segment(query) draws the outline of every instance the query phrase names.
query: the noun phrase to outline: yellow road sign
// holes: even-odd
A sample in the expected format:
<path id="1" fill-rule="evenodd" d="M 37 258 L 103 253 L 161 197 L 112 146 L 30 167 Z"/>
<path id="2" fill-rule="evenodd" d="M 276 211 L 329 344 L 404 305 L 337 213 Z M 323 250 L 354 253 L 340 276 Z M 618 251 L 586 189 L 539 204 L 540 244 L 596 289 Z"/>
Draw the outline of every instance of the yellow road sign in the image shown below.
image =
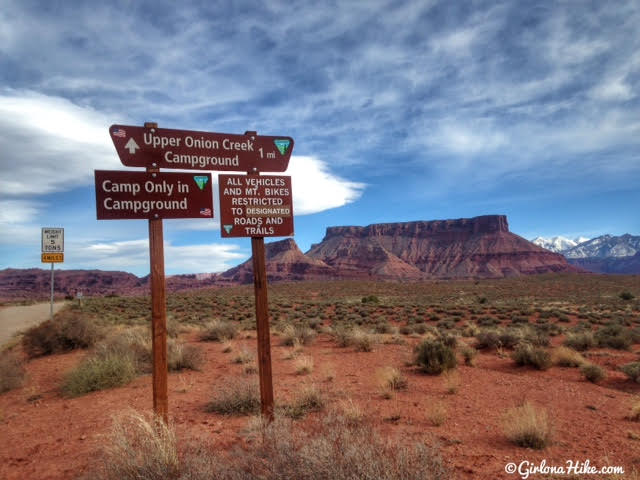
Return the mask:
<path id="1" fill-rule="evenodd" d="M 64 262 L 64 253 L 42 253 L 41 256 L 41 262 L 44 263 L 60 263 Z"/>

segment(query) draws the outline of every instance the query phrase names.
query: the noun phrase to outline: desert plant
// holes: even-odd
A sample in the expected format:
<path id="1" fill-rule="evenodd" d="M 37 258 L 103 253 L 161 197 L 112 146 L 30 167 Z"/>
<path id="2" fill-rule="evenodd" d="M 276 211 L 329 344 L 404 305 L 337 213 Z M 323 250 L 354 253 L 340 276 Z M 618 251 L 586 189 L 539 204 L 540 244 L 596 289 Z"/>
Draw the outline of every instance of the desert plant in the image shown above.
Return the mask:
<path id="1" fill-rule="evenodd" d="M 379 298 L 375 295 L 369 295 L 361 298 L 361 303 L 365 304 L 368 303 L 372 303 L 376 304 L 379 303 Z"/>
<path id="2" fill-rule="evenodd" d="M 0 394 L 19 387 L 23 384 L 25 377 L 25 373 L 24 362 L 16 350 L 11 350 L 0 353 Z"/>
<path id="3" fill-rule="evenodd" d="M 477 350 L 473 347 L 464 345 L 460 348 L 460 352 L 464 360 L 465 364 L 469 366 L 473 366 L 475 362 L 475 358 L 477 355 Z"/>
<path id="4" fill-rule="evenodd" d="M 307 385 L 295 394 L 294 397 L 290 403 L 286 404 L 279 409 L 284 415 L 290 418 L 298 419 L 304 416 L 308 413 L 323 410 L 325 403 L 324 397 L 316 386 L 312 385 Z"/>
<path id="5" fill-rule="evenodd" d="M 476 333 L 475 337 L 476 339 L 476 343 L 475 347 L 478 349 L 495 349 L 501 347 L 502 345 L 498 331 L 490 330 L 483 330 Z"/>
<path id="6" fill-rule="evenodd" d="M 281 344 L 286 346 L 303 345 L 309 344 L 316 337 L 316 332 L 312 329 L 304 325 L 296 325 L 286 324 L 281 333 Z"/>
<path id="7" fill-rule="evenodd" d="M 406 389 L 408 385 L 407 379 L 403 376 L 399 370 L 390 366 L 376 369 L 376 378 L 377 384 L 383 395 L 388 398 L 392 397 L 392 392 L 399 390 Z"/>
<path id="8" fill-rule="evenodd" d="M 458 372 L 454 370 L 449 370 L 443 373 L 443 377 L 446 391 L 450 394 L 456 394 L 461 384 L 461 380 L 460 376 Z"/>
<path id="9" fill-rule="evenodd" d="M 296 360 L 295 365 L 295 370 L 296 374 L 300 375 L 304 375 L 308 374 L 312 372 L 314 367 L 314 362 L 312 357 L 308 356 L 301 356 Z"/>
<path id="10" fill-rule="evenodd" d="M 373 334 L 365 332 L 359 329 L 353 329 L 350 340 L 350 344 L 353 345 L 356 351 L 366 352 L 370 352 L 373 350 L 373 346 L 376 342 L 376 336 Z"/>
<path id="11" fill-rule="evenodd" d="M 606 372 L 603 368 L 598 365 L 594 364 L 584 364 L 580 369 L 581 372 L 587 380 L 593 383 L 597 383 L 605 378 L 606 378 Z"/>
<path id="12" fill-rule="evenodd" d="M 250 351 L 243 347 L 232 360 L 233 363 L 240 364 L 246 364 L 251 362 L 255 359 L 253 355 Z"/>
<path id="13" fill-rule="evenodd" d="M 233 323 L 219 320 L 215 320 L 206 325 L 200 336 L 200 340 L 205 341 L 212 341 L 223 342 L 235 338 L 238 332 L 238 326 Z"/>
<path id="14" fill-rule="evenodd" d="M 588 331 L 580 332 L 568 334 L 564 342 L 564 345 L 575 350 L 580 351 L 585 351 L 595 346 L 596 342 L 592 332 Z"/>
<path id="15" fill-rule="evenodd" d="M 69 351 L 74 349 L 91 347 L 101 337 L 101 333 L 95 322 L 78 312 L 68 311 L 63 314 L 58 314 L 54 320 L 48 320 L 27 330 L 23 335 L 22 342 L 24 350 L 30 357 L 34 357 Z"/>
<path id="16" fill-rule="evenodd" d="M 513 353 L 512 357 L 516 364 L 520 366 L 532 366 L 539 370 L 546 370 L 552 366 L 551 354 L 546 349 L 539 347 L 535 347 L 529 344 L 520 344 Z"/>
<path id="17" fill-rule="evenodd" d="M 454 350 L 438 340 L 425 340 L 416 347 L 415 354 L 415 359 L 414 363 L 425 373 L 432 374 L 439 374 L 447 370 L 457 367 L 457 361 Z"/>
<path id="18" fill-rule="evenodd" d="M 443 402 L 435 401 L 427 406 L 426 411 L 426 416 L 428 421 L 434 426 L 439 426 L 443 425 L 446 420 L 447 416 L 447 411 L 446 406 Z"/>
<path id="19" fill-rule="evenodd" d="M 615 324 L 611 324 L 603 327 L 597 330 L 594 337 L 600 347 L 606 347 L 623 350 L 629 349 L 632 343 L 632 339 L 631 332 L 621 325 Z"/>
<path id="20" fill-rule="evenodd" d="M 578 352 L 568 347 L 561 346 L 552 350 L 551 356 L 553 364 L 558 366 L 569 367 L 579 367 L 583 365 L 586 361 L 584 357 Z"/>
<path id="21" fill-rule="evenodd" d="M 161 418 L 134 412 L 129 412 L 116 418 L 109 434 L 105 437 L 103 455 L 96 472 L 92 472 L 91 477 L 100 480 L 157 480 L 173 478 L 178 478 L 180 465 L 175 434 L 172 428 L 166 425 Z"/>
<path id="22" fill-rule="evenodd" d="M 635 297 L 632 293 L 627 291 L 624 291 L 619 294 L 619 298 L 620 298 L 623 300 L 628 301 L 634 299 Z"/>
<path id="23" fill-rule="evenodd" d="M 543 449 L 551 443 L 552 433 L 551 427 L 546 410 L 535 408 L 530 402 L 526 402 L 522 405 L 508 410 L 505 414 L 503 420 L 503 430 L 507 438 L 513 443 L 521 447 L 537 449 Z"/>
<path id="24" fill-rule="evenodd" d="M 256 380 L 240 379 L 234 378 L 227 382 L 222 384 L 219 389 L 215 392 L 213 399 L 207 404 L 206 411 L 227 415 L 250 415 L 258 412 L 260 407 L 259 388 Z"/>
<path id="25" fill-rule="evenodd" d="M 632 362 L 627 364 L 626 364 L 619 367 L 620 371 L 624 373 L 631 379 L 639 383 L 640 383 L 640 362 Z"/>
<path id="26" fill-rule="evenodd" d="M 188 344 L 183 344 L 173 339 L 168 339 L 168 367 L 169 371 L 179 371 L 185 369 L 200 370 L 204 360 L 201 349 L 194 345 Z"/>
<path id="27" fill-rule="evenodd" d="M 135 359 L 130 355 L 124 355 L 108 354 L 103 356 L 90 356 L 86 358 L 74 369 L 67 374 L 63 385 L 62 390 L 65 395 L 73 397 L 78 396 L 94 391 L 121 386 L 130 382 L 136 376 Z"/>

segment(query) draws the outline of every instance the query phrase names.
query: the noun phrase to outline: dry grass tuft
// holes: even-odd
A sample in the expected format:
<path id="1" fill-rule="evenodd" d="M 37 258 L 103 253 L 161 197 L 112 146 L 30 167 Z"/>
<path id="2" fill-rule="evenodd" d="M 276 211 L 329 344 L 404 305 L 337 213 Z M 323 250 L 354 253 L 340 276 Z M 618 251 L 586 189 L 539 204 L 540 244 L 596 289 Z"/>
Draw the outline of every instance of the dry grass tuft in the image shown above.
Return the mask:
<path id="1" fill-rule="evenodd" d="M 565 346 L 560 346 L 560 347 L 553 349 L 551 353 L 552 362 L 554 365 L 566 367 L 580 367 L 586 363 L 585 359 L 580 353 L 573 349 Z"/>
<path id="2" fill-rule="evenodd" d="M 408 387 L 408 380 L 403 376 L 399 370 L 391 366 L 387 366 L 376 370 L 376 376 L 377 384 L 382 393 L 385 398 L 391 398 L 393 392 L 405 389 Z"/>
<path id="3" fill-rule="evenodd" d="M 156 480 L 174 478 L 178 478 L 180 466 L 174 430 L 169 427 L 158 417 L 131 412 L 115 418 L 113 426 L 104 443 L 104 455 L 97 471 L 91 473 L 91 477 L 103 480 L 136 480 L 143 479 Z"/>
<path id="4" fill-rule="evenodd" d="M 289 404 L 282 406 L 281 411 L 287 417 L 297 419 L 306 415 L 307 413 L 319 411 L 323 409 L 325 405 L 325 401 L 323 396 L 319 389 L 314 385 L 307 385 L 300 390 Z"/>
<path id="5" fill-rule="evenodd" d="M 448 394 L 455 394 L 459 390 L 461 383 L 461 378 L 459 373 L 455 370 L 448 370 L 443 373 L 443 379 L 446 390 Z"/>
<path id="6" fill-rule="evenodd" d="M 536 449 L 543 449 L 551 443 L 552 435 L 552 431 L 546 410 L 534 407 L 531 403 L 525 402 L 523 405 L 509 409 L 504 415 L 503 424 L 504 433 L 511 442 L 522 447 Z"/>
<path id="7" fill-rule="evenodd" d="M 312 357 L 308 356 L 302 356 L 297 359 L 295 363 L 295 370 L 296 374 L 300 375 L 304 375 L 309 374 L 313 371 L 314 367 L 314 361 Z"/>
<path id="8" fill-rule="evenodd" d="M 447 418 L 447 410 L 446 406 L 443 402 L 439 401 L 434 401 L 427 407 L 426 412 L 426 417 L 429 422 L 434 426 L 440 426 L 444 424 Z"/>
<path id="9" fill-rule="evenodd" d="M 260 408 L 260 399 L 258 383 L 254 380 L 232 378 L 228 382 L 221 385 L 216 391 L 213 398 L 206 407 L 206 411 L 226 415 L 250 415 L 258 412 Z"/>

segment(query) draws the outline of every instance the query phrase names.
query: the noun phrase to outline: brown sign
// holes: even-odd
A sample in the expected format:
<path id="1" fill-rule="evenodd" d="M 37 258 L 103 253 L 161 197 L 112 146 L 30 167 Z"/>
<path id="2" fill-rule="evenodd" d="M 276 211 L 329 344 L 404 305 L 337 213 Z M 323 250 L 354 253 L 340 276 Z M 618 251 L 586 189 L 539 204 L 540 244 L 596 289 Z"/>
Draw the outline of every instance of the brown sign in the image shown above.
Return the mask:
<path id="1" fill-rule="evenodd" d="M 41 256 L 41 262 L 44 263 L 60 263 L 64 262 L 64 253 L 42 253 Z"/>
<path id="2" fill-rule="evenodd" d="M 241 175 L 221 175 L 219 177 L 219 185 L 221 216 L 221 231 L 222 237 L 259 237 L 294 236 L 291 180 L 291 176 Z"/>
<path id="3" fill-rule="evenodd" d="M 137 171 L 113 171 L 95 170 L 96 206 L 98 220 L 126 219 L 213 218 L 213 206 L 211 173 L 152 173 Z"/>
<path id="4" fill-rule="evenodd" d="M 287 169 L 294 143 L 292 137 L 282 136 L 266 136 L 254 134 L 228 134 L 119 125 L 112 125 L 109 129 L 110 135 L 122 163 L 127 166 L 180 169 L 257 172 L 283 172 Z"/>

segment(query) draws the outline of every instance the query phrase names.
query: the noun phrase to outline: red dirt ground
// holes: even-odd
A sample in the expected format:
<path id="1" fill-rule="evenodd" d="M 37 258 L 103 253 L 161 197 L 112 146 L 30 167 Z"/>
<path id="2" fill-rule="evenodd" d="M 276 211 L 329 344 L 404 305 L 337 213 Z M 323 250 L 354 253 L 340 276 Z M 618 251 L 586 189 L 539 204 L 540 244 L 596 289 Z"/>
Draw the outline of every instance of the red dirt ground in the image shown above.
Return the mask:
<path id="1" fill-rule="evenodd" d="M 411 357 L 412 345 L 376 345 L 373 352 L 356 352 L 351 348 L 339 348 L 327 335 L 320 335 L 303 353 L 314 357 L 315 369 L 309 376 L 296 375 L 293 361 L 284 358 L 291 349 L 279 345 L 277 337 L 273 337 L 272 353 L 276 402 L 286 400 L 306 382 L 315 383 L 326 395 L 330 407 L 349 397 L 386 436 L 438 443 L 444 458 L 453 471 L 451 478 L 479 479 L 520 478 L 504 472 L 506 463 L 527 460 L 538 463 L 545 459 L 548 465 L 565 466 L 567 460 L 589 461 L 594 466 L 624 466 L 627 472 L 640 468 L 640 440 L 630 438 L 640 436 L 640 423 L 626 419 L 633 401 L 640 392 L 640 387 L 611 367 L 638 359 L 637 353 L 606 350 L 603 355 L 592 354 L 588 359 L 608 368 L 609 378 L 598 386 L 585 381 L 577 369 L 555 367 L 543 372 L 515 366 L 509 357 L 501 358 L 495 352 L 479 353 L 474 367 L 458 366 L 461 382 L 456 394 L 448 394 L 443 377 L 422 375 L 405 364 Z M 63 375 L 84 356 L 83 351 L 31 360 L 27 365 L 28 380 L 22 388 L 0 395 L 0 479 L 70 479 L 90 471 L 103 443 L 101 436 L 109 430 L 113 415 L 127 409 L 147 410 L 151 408 L 151 381 L 149 375 L 139 377 L 127 386 L 71 399 L 62 397 L 58 391 Z M 217 386 L 230 377 L 243 375 L 241 366 L 231 362 L 234 353 L 222 353 L 222 344 L 196 342 L 204 350 L 205 366 L 201 372 L 186 371 L 169 375 L 169 398 L 170 416 L 181 441 L 203 441 L 219 449 L 239 441 L 248 422 L 248 417 L 226 417 L 205 412 L 204 407 Z M 501 427 L 502 416 L 508 408 L 521 404 L 525 399 L 548 409 L 554 425 L 553 445 L 539 452 L 517 447 L 506 440 Z M 409 382 L 408 389 L 397 393 L 393 399 L 383 399 L 376 384 L 376 368 L 393 366 L 401 370 Z M 446 420 L 442 426 L 433 426 L 428 419 L 428 409 L 436 400 L 446 404 Z M 233 341 L 234 351 L 243 345 L 255 352 L 255 331 L 251 337 Z M 603 476 L 588 476 L 600 480 Z"/>

